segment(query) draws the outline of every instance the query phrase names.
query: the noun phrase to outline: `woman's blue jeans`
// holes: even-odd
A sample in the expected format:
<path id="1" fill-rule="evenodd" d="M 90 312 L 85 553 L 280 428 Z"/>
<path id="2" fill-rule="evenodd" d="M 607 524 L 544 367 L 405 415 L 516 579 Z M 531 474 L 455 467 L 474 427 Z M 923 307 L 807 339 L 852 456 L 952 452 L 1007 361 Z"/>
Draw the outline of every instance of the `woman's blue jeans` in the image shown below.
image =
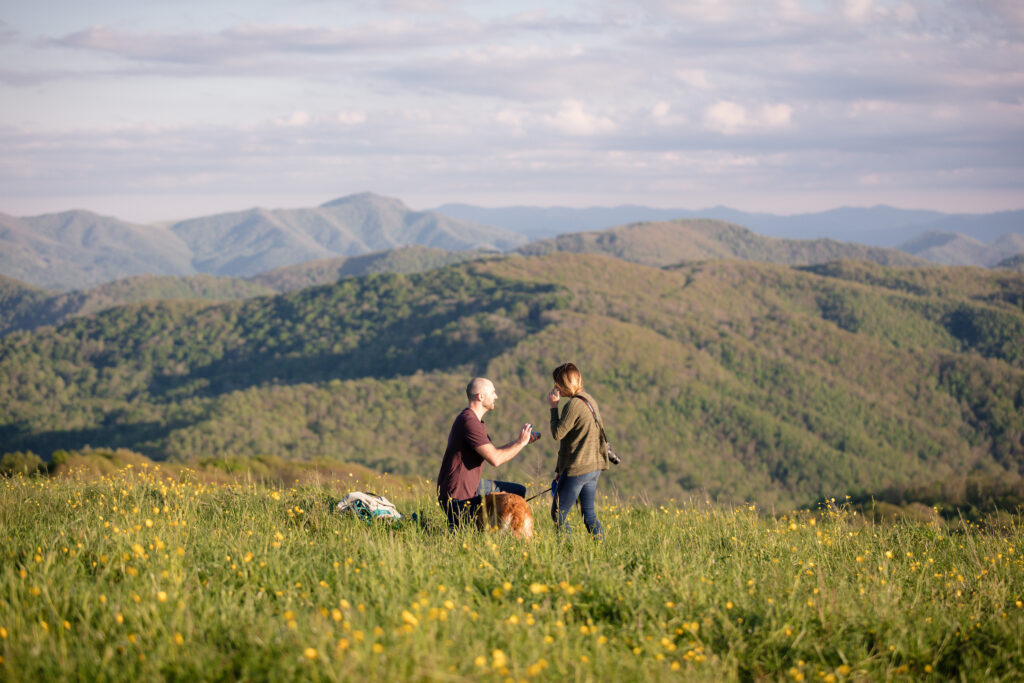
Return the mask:
<path id="1" fill-rule="evenodd" d="M 596 470 L 592 472 L 573 477 L 563 475 L 558 478 L 554 502 L 552 508 L 552 517 L 559 529 L 571 534 L 571 529 L 567 518 L 574 504 L 578 501 L 586 528 L 594 536 L 603 539 L 603 528 L 596 515 L 595 506 L 598 480 L 601 474 L 601 470 Z"/>

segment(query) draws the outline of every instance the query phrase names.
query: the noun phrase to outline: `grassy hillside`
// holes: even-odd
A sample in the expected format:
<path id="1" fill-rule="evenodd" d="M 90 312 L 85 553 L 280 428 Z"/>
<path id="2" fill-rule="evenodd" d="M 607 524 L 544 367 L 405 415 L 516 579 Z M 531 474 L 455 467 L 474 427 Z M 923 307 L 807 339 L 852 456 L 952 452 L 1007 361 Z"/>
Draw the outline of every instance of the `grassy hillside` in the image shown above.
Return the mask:
<path id="1" fill-rule="evenodd" d="M 663 266 L 684 262 L 718 259 L 740 259 L 792 265 L 823 263 L 839 259 L 857 259 L 895 266 L 927 265 L 925 261 L 896 250 L 835 241 L 827 239 L 803 240 L 781 239 L 761 236 L 739 225 L 718 220 L 704 219 L 683 219 L 671 221 L 635 223 L 597 232 L 579 232 L 524 245 L 517 251 L 529 255 L 540 255 L 558 252 L 608 254 L 625 260 L 648 265 Z"/>
<path id="2" fill-rule="evenodd" d="M 659 269 L 601 256 L 559 254 L 477 261 L 414 275 L 373 275 L 282 295 L 214 305 L 189 302 L 139 304 L 73 320 L 53 330 L 8 335 L 0 344 L 0 452 L 29 449 L 41 454 L 84 446 L 127 447 L 156 458 L 182 459 L 268 455 L 300 459 L 330 458 L 405 475 L 434 477 L 450 422 L 464 403 L 464 383 L 476 373 L 494 378 L 501 398 L 488 423 L 495 442 L 509 440 L 525 420 L 548 432 L 543 401 L 552 366 L 571 358 L 581 365 L 587 386 L 598 399 L 623 464 L 607 475 L 608 490 L 660 500 L 694 494 L 786 507 L 830 495 L 863 494 L 960 476 L 1018 477 L 1024 467 L 1024 276 L 1012 272 L 956 268 L 899 269 L 849 262 L 802 268 L 721 260 Z M 554 466 L 555 443 L 546 439 L 530 447 L 500 473 L 541 487 Z"/>
<path id="3" fill-rule="evenodd" d="M 1020 552 L 1024 535 L 1019 516 L 991 529 L 963 524 L 952 530 L 928 523 L 866 526 L 859 515 L 835 507 L 778 518 L 762 516 L 752 508 L 622 506 L 599 500 L 606 541 L 558 536 L 544 517 L 544 501 L 534 501 L 537 535 L 529 545 L 499 534 L 441 531 L 441 513 L 430 497 L 402 486 L 377 489 L 421 521 L 372 524 L 330 512 L 329 501 L 366 484 L 353 478 L 327 479 L 318 487 L 264 488 L 244 481 L 218 486 L 139 466 L 102 477 L 37 480 L 0 478 L 0 521 L 6 542 L 0 572 L 0 677 L 12 681 L 95 680 L 404 681 L 408 680 L 811 681 L 941 680 L 1018 681 L 1024 657 L 1024 567 Z"/>

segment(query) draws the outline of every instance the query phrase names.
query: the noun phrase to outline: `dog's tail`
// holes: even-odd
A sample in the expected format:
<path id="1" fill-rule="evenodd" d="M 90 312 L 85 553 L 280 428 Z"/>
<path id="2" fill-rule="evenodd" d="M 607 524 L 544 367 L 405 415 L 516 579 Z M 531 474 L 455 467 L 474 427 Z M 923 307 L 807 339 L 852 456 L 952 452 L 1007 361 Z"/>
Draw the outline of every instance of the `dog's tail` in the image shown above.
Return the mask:
<path id="1" fill-rule="evenodd" d="M 532 538 L 534 530 L 533 525 L 533 520 L 532 516 L 527 516 L 524 520 L 521 531 L 517 535 L 519 538 L 528 540 Z"/>

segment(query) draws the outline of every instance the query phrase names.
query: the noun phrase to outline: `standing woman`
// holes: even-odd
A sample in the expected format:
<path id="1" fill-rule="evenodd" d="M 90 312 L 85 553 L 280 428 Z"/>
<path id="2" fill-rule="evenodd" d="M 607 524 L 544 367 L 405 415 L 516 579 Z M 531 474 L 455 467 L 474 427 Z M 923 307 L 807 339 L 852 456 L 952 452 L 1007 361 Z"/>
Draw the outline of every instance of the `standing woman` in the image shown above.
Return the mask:
<path id="1" fill-rule="evenodd" d="M 603 529 L 595 510 L 597 483 L 602 471 L 609 468 L 608 456 L 600 444 L 601 420 L 598 404 L 583 388 L 581 373 L 575 364 L 569 362 L 561 365 L 553 370 L 554 386 L 547 397 L 551 413 L 551 435 L 560 442 L 556 471 L 557 478 L 553 490 L 554 498 L 552 518 L 560 529 L 571 532 L 567 517 L 574 503 L 578 500 L 586 529 L 594 536 L 603 539 Z M 568 398 L 559 417 L 558 406 L 560 397 Z"/>

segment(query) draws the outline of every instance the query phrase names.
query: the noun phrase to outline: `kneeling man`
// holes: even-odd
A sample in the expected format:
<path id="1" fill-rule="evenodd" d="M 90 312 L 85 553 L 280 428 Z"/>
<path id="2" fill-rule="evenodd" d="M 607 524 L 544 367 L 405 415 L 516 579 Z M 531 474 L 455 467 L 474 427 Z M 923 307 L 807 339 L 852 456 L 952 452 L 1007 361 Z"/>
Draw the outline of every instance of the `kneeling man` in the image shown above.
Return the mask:
<path id="1" fill-rule="evenodd" d="M 468 406 L 457 416 L 450 430 L 446 449 L 437 480 L 438 502 L 445 511 L 450 529 L 458 527 L 463 519 L 469 519 L 476 511 L 483 496 L 495 492 L 505 492 L 525 496 L 526 487 L 520 484 L 481 479 L 482 465 L 486 462 L 496 467 L 512 459 L 528 444 L 534 440 L 531 424 L 524 424 L 518 438 L 502 447 L 496 447 L 492 442 L 483 421 L 484 414 L 494 409 L 497 396 L 493 383 L 485 378 L 474 378 L 467 387 Z"/>

